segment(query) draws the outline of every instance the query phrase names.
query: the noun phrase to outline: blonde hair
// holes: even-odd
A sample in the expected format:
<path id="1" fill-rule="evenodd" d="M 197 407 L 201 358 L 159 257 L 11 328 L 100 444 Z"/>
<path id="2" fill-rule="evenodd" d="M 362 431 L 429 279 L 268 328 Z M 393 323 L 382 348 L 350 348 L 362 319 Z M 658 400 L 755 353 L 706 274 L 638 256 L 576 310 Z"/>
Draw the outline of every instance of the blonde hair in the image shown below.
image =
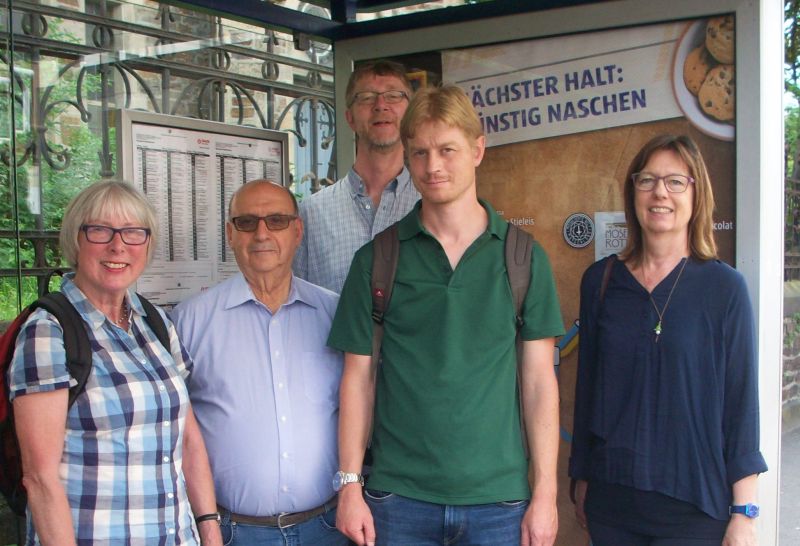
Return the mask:
<path id="1" fill-rule="evenodd" d="M 79 246 L 78 242 L 81 226 L 87 222 L 105 215 L 136 221 L 143 227 L 150 229 L 150 237 L 148 241 L 147 257 L 148 263 L 152 260 L 158 229 L 155 210 L 143 194 L 130 184 L 118 181 L 105 181 L 90 185 L 71 200 L 66 209 L 63 219 L 59 237 L 60 248 L 64 257 L 72 268 L 77 268 Z"/>
<path id="2" fill-rule="evenodd" d="M 713 193 L 706 165 L 696 144 L 689 136 L 664 134 L 654 137 L 642 147 L 631 163 L 627 173 L 624 185 L 624 196 L 626 220 L 628 231 L 627 245 L 620 254 L 621 260 L 639 264 L 643 253 L 642 229 L 637 217 L 635 207 L 635 198 L 636 190 L 633 184 L 632 175 L 641 171 L 656 152 L 663 151 L 673 151 L 685 162 L 689 169 L 689 175 L 695 180 L 692 212 L 688 227 L 689 246 L 692 257 L 699 260 L 710 260 L 718 257 L 713 231 L 713 212 L 715 207 Z"/>
<path id="3" fill-rule="evenodd" d="M 475 140 L 484 134 L 480 121 L 476 112 L 464 91 L 460 87 L 453 85 L 444 85 L 440 87 L 430 87 L 419 90 L 411 101 L 401 122 L 400 134 L 404 147 L 409 139 L 413 138 L 416 131 L 421 125 L 431 122 L 441 122 L 451 127 L 460 129 L 468 139 Z"/>

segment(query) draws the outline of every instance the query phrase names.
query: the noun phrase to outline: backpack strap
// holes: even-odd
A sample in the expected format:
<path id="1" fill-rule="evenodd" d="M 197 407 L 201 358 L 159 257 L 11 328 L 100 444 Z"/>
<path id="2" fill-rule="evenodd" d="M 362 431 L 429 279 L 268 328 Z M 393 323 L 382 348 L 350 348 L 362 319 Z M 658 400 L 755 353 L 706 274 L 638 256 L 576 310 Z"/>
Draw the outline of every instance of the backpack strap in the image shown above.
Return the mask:
<path id="1" fill-rule="evenodd" d="M 524 417 L 524 411 L 522 391 L 523 341 L 520 334 L 521 327 L 525 324 L 521 311 L 523 302 L 527 294 L 530 284 L 532 262 L 533 238 L 530 234 L 509 222 L 505 243 L 505 256 L 506 268 L 514 305 L 516 325 L 516 336 L 517 378 L 521 436 L 526 457 L 530 456 Z"/>
<path id="2" fill-rule="evenodd" d="M 383 334 L 383 325 L 385 313 L 391 297 L 399 256 L 399 237 L 397 225 L 394 224 L 374 237 L 371 283 L 373 329 L 372 358 L 372 371 L 374 375 L 377 371 L 377 365 L 379 360 Z"/>
<path id="3" fill-rule="evenodd" d="M 54 292 L 45 294 L 31 306 L 40 307 L 55 316 L 61 326 L 63 333 L 63 339 L 67 362 L 67 369 L 71 375 L 78 383 L 69 389 L 68 408 L 73 405 L 77 397 L 84 389 L 92 368 L 92 351 L 82 318 L 78 312 L 62 292 Z"/>
<path id="4" fill-rule="evenodd" d="M 171 346 L 169 333 L 166 325 L 161 315 L 153 304 L 140 294 L 136 293 L 144 309 L 145 313 L 144 319 L 145 321 L 153 331 L 164 348 L 169 352 L 171 352 Z"/>

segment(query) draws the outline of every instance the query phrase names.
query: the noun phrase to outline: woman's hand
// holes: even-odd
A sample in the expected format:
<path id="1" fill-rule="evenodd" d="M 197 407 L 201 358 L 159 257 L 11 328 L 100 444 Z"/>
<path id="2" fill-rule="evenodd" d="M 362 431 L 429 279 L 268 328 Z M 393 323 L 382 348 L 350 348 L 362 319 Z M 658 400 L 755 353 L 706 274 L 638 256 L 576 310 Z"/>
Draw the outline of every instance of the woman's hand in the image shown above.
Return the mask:
<path id="1" fill-rule="evenodd" d="M 727 527 L 725 535 L 722 542 L 722 546 L 757 546 L 757 541 L 755 520 L 741 514 L 733 514 Z"/>
<path id="2" fill-rule="evenodd" d="M 587 529 L 587 522 L 584 509 L 586 494 L 588 487 L 588 482 L 584 480 L 577 480 L 575 487 L 575 513 L 578 521 L 583 529 Z"/>

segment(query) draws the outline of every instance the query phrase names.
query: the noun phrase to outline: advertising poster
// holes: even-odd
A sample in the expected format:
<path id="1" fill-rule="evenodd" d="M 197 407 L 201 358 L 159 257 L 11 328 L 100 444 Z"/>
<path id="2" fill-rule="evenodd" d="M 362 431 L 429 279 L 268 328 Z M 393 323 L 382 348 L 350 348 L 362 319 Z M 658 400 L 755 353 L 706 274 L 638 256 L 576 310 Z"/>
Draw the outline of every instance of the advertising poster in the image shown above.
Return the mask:
<path id="1" fill-rule="evenodd" d="M 442 53 L 443 80 L 463 87 L 479 114 L 487 140 L 487 151 L 478 171 L 478 192 L 510 221 L 531 232 L 547 251 L 555 272 L 564 321 L 569 333 L 559 341 L 562 439 L 559 466 L 560 545 L 586 546 L 589 537 L 578 527 L 568 495 L 567 465 L 570 448 L 577 355 L 574 324 L 579 312 L 579 287 L 583 271 L 595 260 L 621 250 L 627 235 L 624 220 L 623 184 L 629 164 L 643 144 L 661 133 L 688 134 L 698 143 L 709 170 L 716 202 L 715 233 L 722 260 L 735 264 L 735 148 L 736 126 L 735 98 L 734 19 L 732 15 L 447 51 Z"/>

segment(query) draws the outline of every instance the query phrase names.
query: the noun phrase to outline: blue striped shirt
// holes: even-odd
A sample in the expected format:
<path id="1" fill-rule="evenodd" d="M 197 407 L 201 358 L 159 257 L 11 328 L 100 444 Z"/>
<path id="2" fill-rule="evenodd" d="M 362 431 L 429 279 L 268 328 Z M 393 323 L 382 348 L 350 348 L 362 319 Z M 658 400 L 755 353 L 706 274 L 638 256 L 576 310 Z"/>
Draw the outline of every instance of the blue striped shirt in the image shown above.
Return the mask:
<path id="1" fill-rule="evenodd" d="M 127 297 L 132 310 L 132 325 L 129 333 L 115 325 L 90 303 L 74 283 L 70 274 L 63 280 L 61 290 L 84 318 L 93 354 L 93 367 L 84 391 L 68 411 L 60 472 L 71 511 L 78 546 L 198 545 L 199 541 L 189 504 L 182 468 L 182 448 L 185 418 L 189 400 L 185 383 L 191 371 L 191 361 L 179 343 L 175 328 L 161 311 L 170 332 L 171 352 L 165 349 L 144 320 L 144 311 L 138 298 L 131 290 Z M 38 308 L 22 327 L 9 371 L 10 397 L 67 388 L 76 383 L 67 370 L 61 325 L 47 312 Z M 28 513 L 26 546 L 40 544 Z"/>
<path id="2" fill-rule="evenodd" d="M 367 194 L 361 177 L 352 168 L 345 178 L 300 202 L 300 215 L 304 223 L 304 237 L 295 257 L 293 268 L 296 275 L 312 283 L 340 293 L 356 251 L 379 233 L 405 216 L 413 207 L 420 197 L 411 180 L 408 170 L 404 166 L 399 175 L 383 191 L 377 208 Z"/>

